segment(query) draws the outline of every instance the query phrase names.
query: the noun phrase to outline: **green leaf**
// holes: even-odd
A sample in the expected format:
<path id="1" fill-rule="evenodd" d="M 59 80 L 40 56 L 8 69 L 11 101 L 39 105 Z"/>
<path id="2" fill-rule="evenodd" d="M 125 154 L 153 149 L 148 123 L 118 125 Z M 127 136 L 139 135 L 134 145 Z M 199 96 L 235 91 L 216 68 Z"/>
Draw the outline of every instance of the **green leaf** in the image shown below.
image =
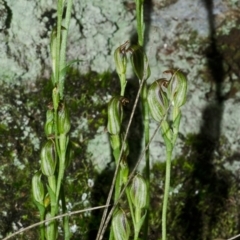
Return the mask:
<path id="1" fill-rule="evenodd" d="M 65 67 L 62 69 L 61 70 L 59 76 L 60 79 L 64 79 L 67 72 L 74 63 L 83 62 L 84 60 L 75 59 L 75 60 L 70 61 L 66 63 Z"/>

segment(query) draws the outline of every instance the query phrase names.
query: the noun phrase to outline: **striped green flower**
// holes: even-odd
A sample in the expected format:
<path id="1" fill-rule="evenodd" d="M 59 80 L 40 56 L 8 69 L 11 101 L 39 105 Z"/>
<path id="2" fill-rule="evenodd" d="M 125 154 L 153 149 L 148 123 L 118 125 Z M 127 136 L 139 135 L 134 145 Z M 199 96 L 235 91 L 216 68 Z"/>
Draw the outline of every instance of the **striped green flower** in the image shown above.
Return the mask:
<path id="1" fill-rule="evenodd" d="M 132 183 L 130 186 L 130 195 L 133 205 L 137 208 L 142 208 L 146 207 L 147 201 L 147 185 L 143 177 L 138 174 L 133 178 Z"/>
<path id="2" fill-rule="evenodd" d="M 114 213 L 112 221 L 112 226 L 115 239 L 116 240 L 128 240 L 130 235 L 130 228 L 127 217 L 125 213 L 122 209 L 119 209 Z"/>
<path id="3" fill-rule="evenodd" d="M 114 98 L 113 96 L 108 105 L 108 121 L 107 128 L 109 133 L 115 135 L 120 133 L 121 124 L 123 116 L 123 112 L 121 100 L 124 98 L 120 96 L 115 96 Z"/>
<path id="4" fill-rule="evenodd" d="M 165 115 L 167 111 L 169 104 L 167 93 L 168 82 L 169 83 L 166 79 L 160 79 L 158 80 L 157 80 L 150 85 L 148 92 L 148 96 L 147 98 L 150 111 L 153 118 L 158 122 L 160 122 Z"/>
<path id="5" fill-rule="evenodd" d="M 32 188 L 33 196 L 35 200 L 36 201 L 41 204 L 43 205 L 44 193 L 44 188 L 43 184 L 41 180 L 41 176 L 40 172 L 35 173 L 32 179 Z"/>
<path id="6" fill-rule="evenodd" d="M 41 156 L 40 154 L 41 160 L 41 165 L 42 173 L 47 176 L 53 176 L 55 172 L 56 165 L 55 152 L 55 145 L 53 141 L 49 139 L 43 147 L 41 151 Z"/>
<path id="7" fill-rule="evenodd" d="M 180 107 L 185 104 L 186 100 L 187 88 L 187 80 L 184 74 L 179 70 L 167 70 L 169 71 L 165 71 L 165 73 L 171 73 L 172 75 L 172 76 L 169 82 L 168 89 L 168 95 L 169 99 L 173 106 L 178 107 Z"/>
<path id="8" fill-rule="evenodd" d="M 135 73 L 139 80 L 144 80 L 148 79 L 151 73 L 148 61 L 148 59 L 142 48 L 138 45 L 132 45 L 129 51 L 131 52 L 131 62 Z"/>
<path id="9" fill-rule="evenodd" d="M 65 103 L 64 102 L 58 111 L 58 116 L 57 120 L 58 128 L 58 133 L 61 134 L 67 134 L 70 130 L 71 125 L 70 122 L 69 112 L 67 107 Z"/>
<path id="10" fill-rule="evenodd" d="M 47 110 L 46 116 L 46 120 L 44 128 L 45 133 L 47 137 L 53 134 L 54 134 L 54 115 L 53 110 L 49 110 L 51 109 Z"/>

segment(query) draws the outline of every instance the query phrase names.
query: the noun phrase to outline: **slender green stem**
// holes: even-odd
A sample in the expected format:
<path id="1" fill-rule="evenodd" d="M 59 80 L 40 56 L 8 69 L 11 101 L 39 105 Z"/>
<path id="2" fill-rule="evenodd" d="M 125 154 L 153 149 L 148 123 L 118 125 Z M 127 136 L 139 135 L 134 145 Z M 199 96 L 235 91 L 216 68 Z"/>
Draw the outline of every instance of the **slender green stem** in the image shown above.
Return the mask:
<path id="1" fill-rule="evenodd" d="M 181 112 L 179 108 L 178 107 L 174 107 L 173 110 L 172 116 L 173 122 L 172 126 L 173 132 L 173 137 L 172 141 L 173 145 L 174 145 L 177 139 L 178 134 L 179 130 L 180 123 L 181 119 Z"/>
<path id="2" fill-rule="evenodd" d="M 69 227 L 69 216 L 64 216 L 63 220 L 64 236 L 64 240 L 69 240 L 71 235 Z M 65 214 L 67 212 L 66 205 L 65 197 L 64 186 L 62 186 L 61 191 L 62 208 L 63 213 Z"/>
<path id="3" fill-rule="evenodd" d="M 143 4 L 144 0 L 136 0 L 136 8 L 137 24 L 138 40 L 139 45 L 142 46 L 144 45 L 144 27 L 143 10 Z"/>
<path id="4" fill-rule="evenodd" d="M 118 161 L 120 161 L 121 142 L 119 134 L 117 135 L 112 135 L 110 136 L 111 140 L 111 143 L 113 151 L 113 155 L 115 160 L 116 166 L 118 165 Z M 119 169 L 117 173 L 116 180 L 114 186 L 114 203 L 116 203 L 119 197 L 121 190 L 121 177 Z M 114 240 L 114 238 L 113 229 L 111 225 L 109 240 Z"/>
<path id="5" fill-rule="evenodd" d="M 134 213 L 133 208 L 132 200 L 131 200 L 129 188 L 127 186 L 126 191 L 126 192 L 128 203 L 130 210 L 131 215 L 134 227 L 136 225 Z"/>
<path id="6" fill-rule="evenodd" d="M 116 202 L 119 197 L 121 190 L 121 179 L 120 172 L 118 172 L 118 173 L 115 184 L 115 191 L 114 198 L 114 202 Z"/>
<path id="7" fill-rule="evenodd" d="M 142 108 L 144 121 L 144 129 L 145 145 L 146 147 L 149 142 L 149 111 L 147 101 L 147 86 L 145 81 L 143 84 L 141 95 Z M 148 239 L 148 230 L 149 212 L 150 192 L 150 183 L 149 185 L 150 179 L 150 174 L 149 153 L 149 149 L 147 149 L 145 155 L 145 164 L 146 162 L 145 169 L 146 179 L 145 179 L 147 184 L 148 196 L 146 209 L 147 211 L 144 223 L 144 239 Z M 144 31 L 143 4 L 144 0 L 136 0 L 136 7 L 137 25 L 138 39 L 138 43 L 142 48 L 144 44 Z"/>
<path id="8" fill-rule="evenodd" d="M 168 201 L 170 185 L 170 181 L 171 167 L 171 165 L 172 150 L 174 150 L 171 148 L 167 148 L 167 152 L 166 169 L 165 179 L 164 194 L 163 204 L 162 213 L 162 240 L 166 240 L 167 238 L 167 211 Z"/>
<path id="9" fill-rule="evenodd" d="M 144 223 L 144 235 L 143 239 L 147 239 L 148 237 L 148 228 L 149 216 L 149 212 L 150 192 L 150 172 L 149 153 L 149 149 L 148 147 L 145 153 L 145 164 L 146 162 L 145 169 L 145 178 L 147 186 L 147 190 L 148 194 L 147 199 L 146 211 L 147 211 Z M 144 82 L 141 94 L 141 98 L 143 114 L 144 118 L 144 132 L 145 142 L 145 146 L 147 146 L 149 142 L 149 110 L 147 102 L 147 86 Z"/>
<path id="10" fill-rule="evenodd" d="M 118 77 L 120 77 L 121 91 L 120 96 L 124 96 L 125 92 L 126 85 L 127 83 L 126 78 L 126 74 L 122 74 Z"/>
<path id="11" fill-rule="evenodd" d="M 172 130 L 171 130 L 167 121 L 163 121 L 162 126 L 162 133 L 166 147 L 167 151 L 165 152 L 167 153 L 166 166 L 165 184 L 164 193 L 163 205 L 162 214 L 162 240 L 166 240 L 167 238 L 167 212 L 168 200 L 170 184 L 171 164 L 171 160 L 173 148 L 175 144 L 177 137 L 178 134 L 181 117 L 181 113 L 179 109 L 180 108 L 175 107 L 173 113 L 173 117 Z"/>
<path id="12" fill-rule="evenodd" d="M 58 208 L 57 203 L 55 196 L 55 192 L 52 190 L 51 185 L 53 185 L 49 183 L 54 182 L 54 176 L 50 176 L 48 177 L 49 185 L 48 190 L 50 197 L 50 204 L 51 208 L 50 209 L 50 213 L 47 213 L 46 219 L 47 218 L 51 218 L 55 217 Z M 49 240 L 54 240 L 56 239 L 57 229 L 56 220 L 51 220 L 53 221 L 49 221 L 48 226 L 46 228 L 46 239 Z"/>
<path id="13" fill-rule="evenodd" d="M 65 155 L 61 155 L 59 159 L 59 170 L 58 174 L 57 183 L 56 196 L 57 202 L 59 199 L 59 197 L 61 188 L 62 180 L 64 176 L 65 166 Z"/>
<path id="14" fill-rule="evenodd" d="M 41 224 L 40 226 L 40 230 L 41 240 L 45 240 L 45 228 L 44 224 Z M 42 211 L 40 211 L 40 221 L 44 221 L 45 219 L 45 209 Z"/>
<path id="15" fill-rule="evenodd" d="M 57 85 L 59 82 L 59 65 L 60 55 L 61 37 L 61 32 L 62 22 L 63 4 L 63 0 L 58 0 L 57 7 L 57 35 L 56 52 L 56 60 L 55 65 L 56 63 L 55 70 L 56 70 L 55 75 L 54 83 Z"/>
<path id="16" fill-rule="evenodd" d="M 134 240 L 138 240 L 139 238 L 139 234 L 141 227 L 141 225 L 139 224 L 141 220 L 141 214 L 142 210 L 139 208 L 135 208 L 135 219 L 134 234 Z"/>
<path id="17" fill-rule="evenodd" d="M 59 71 L 60 69 L 59 78 L 60 98 L 63 99 L 64 83 L 65 76 L 65 72 L 64 70 L 66 66 L 66 54 L 67 38 L 69 27 L 71 17 L 71 13 L 73 0 L 68 0 L 67 3 L 66 16 L 64 20 L 64 25 L 65 29 L 61 31 L 61 35 L 62 35 L 61 39 L 60 58 Z"/>
<path id="18" fill-rule="evenodd" d="M 56 157 L 58 161 L 59 162 L 59 157 L 61 154 L 59 144 L 59 142 L 58 137 L 59 139 L 57 124 L 58 117 L 57 110 L 55 110 L 54 113 L 54 126 L 55 130 L 54 128 L 55 134 L 55 143 L 57 152 L 57 156 Z M 60 168 L 61 168 L 60 163 L 59 164 L 59 170 L 57 180 L 56 190 L 55 192 L 56 196 L 56 200 L 58 203 L 59 189 L 60 189 L 59 180 Z"/>
<path id="19" fill-rule="evenodd" d="M 144 127 L 145 145 L 146 147 L 149 142 L 149 109 L 147 101 L 147 84 L 145 83 L 144 82 L 141 94 L 142 105 L 142 109 L 144 118 Z M 149 149 L 147 149 L 145 153 L 146 165 L 146 180 L 149 180 Z"/>
<path id="20" fill-rule="evenodd" d="M 113 154 L 115 161 L 116 165 L 118 165 L 118 161 L 120 161 L 119 156 L 120 156 L 121 144 L 121 140 L 119 134 L 115 135 L 111 135 L 110 137 L 111 141 L 111 146 L 113 150 Z M 116 180 L 115 185 L 114 202 L 118 199 L 121 189 L 121 181 L 119 171 L 118 171 Z"/>
<path id="21" fill-rule="evenodd" d="M 54 175 L 53 176 L 49 176 L 48 179 L 48 183 L 53 192 L 56 193 L 56 179 Z"/>
<path id="22" fill-rule="evenodd" d="M 57 232 L 56 220 L 53 220 L 49 222 L 50 234 L 51 238 L 50 236 L 50 240 L 54 240 L 57 238 L 55 237 Z M 55 217 L 55 207 L 51 206 L 51 217 Z"/>

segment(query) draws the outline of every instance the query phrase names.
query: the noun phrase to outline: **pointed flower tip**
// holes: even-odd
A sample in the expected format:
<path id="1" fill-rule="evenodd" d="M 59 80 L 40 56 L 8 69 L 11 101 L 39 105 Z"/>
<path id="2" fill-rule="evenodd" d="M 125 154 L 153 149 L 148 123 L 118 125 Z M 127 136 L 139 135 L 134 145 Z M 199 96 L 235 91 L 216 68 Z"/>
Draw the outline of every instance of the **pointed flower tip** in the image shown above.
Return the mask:
<path id="1" fill-rule="evenodd" d="M 114 96 L 110 101 L 108 105 L 108 121 L 107 128 L 109 133 L 115 135 L 120 133 L 121 126 L 123 115 L 123 113 L 122 102 L 124 98 L 120 96 Z"/>
<path id="2" fill-rule="evenodd" d="M 126 41 L 125 43 L 121 45 L 115 50 L 114 55 L 115 64 L 118 75 L 122 75 L 126 73 L 127 63 L 127 59 L 126 55 L 128 47 L 127 46 L 129 45 L 129 41 Z"/>
<path id="3" fill-rule="evenodd" d="M 129 50 L 131 53 L 131 62 L 135 73 L 139 80 L 144 80 L 148 79 L 151 73 L 147 56 L 144 52 L 142 47 L 138 45 L 134 45 L 130 47 Z"/>
<path id="4" fill-rule="evenodd" d="M 169 73 L 172 75 L 168 86 L 168 97 L 170 101 L 174 106 L 179 107 L 180 107 L 185 104 L 186 100 L 187 90 L 187 79 L 184 74 L 180 69 L 175 70 L 171 69 L 164 72 L 165 73 Z"/>
<path id="5" fill-rule="evenodd" d="M 68 108 L 66 104 L 67 103 L 62 103 L 61 107 L 62 108 L 58 109 L 58 116 L 57 123 L 59 134 L 67 134 L 70 130 L 71 126 L 69 113 Z"/>
<path id="6" fill-rule="evenodd" d="M 148 92 L 148 96 L 147 98 L 150 111 L 153 118 L 158 122 L 160 122 L 165 115 L 167 111 L 169 104 L 169 102 L 167 94 L 167 90 L 169 82 L 165 79 L 164 78 L 162 79 L 157 80 L 150 85 Z"/>

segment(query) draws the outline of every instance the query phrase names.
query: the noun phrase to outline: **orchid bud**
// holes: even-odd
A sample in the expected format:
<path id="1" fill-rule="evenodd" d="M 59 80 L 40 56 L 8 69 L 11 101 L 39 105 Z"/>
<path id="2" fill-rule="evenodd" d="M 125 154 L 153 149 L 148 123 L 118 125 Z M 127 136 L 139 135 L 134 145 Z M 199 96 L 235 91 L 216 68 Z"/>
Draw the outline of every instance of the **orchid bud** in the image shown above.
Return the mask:
<path id="1" fill-rule="evenodd" d="M 122 102 L 121 104 L 122 97 L 118 96 L 116 96 L 112 98 L 108 104 L 108 121 L 107 128 L 109 133 L 115 135 L 120 133 L 120 131 L 123 115 Z"/>
<path id="2" fill-rule="evenodd" d="M 114 214 L 113 216 L 112 223 L 112 227 L 115 240 L 128 240 L 130 235 L 130 228 L 127 217 L 125 213 L 122 209 L 118 209 Z"/>
<path id="3" fill-rule="evenodd" d="M 130 50 L 132 54 L 131 57 L 131 62 L 135 73 L 139 80 L 145 80 L 149 78 L 150 74 L 151 74 L 149 65 L 147 56 L 146 55 L 143 51 L 142 47 L 141 47 L 138 45 L 133 45 L 135 46 L 131 46 Z"/>
<path id="4" fill-rule="evenodd" d="M 53 110 L 47 110 L 46 117 L 46 122 L 44 128 L 44 129 L 46 136 L 49 136 L 53 134 L 54 132 L 54 115 Z"/>
<path id="5" fill-rule="evenodd" d="M 127 61 L 127 57 L 126 55 L 127 51 L 127 47 L 129 43 L 129 41 L 127 41 L 116 49 L 114 53 L 114 57 L 116 68 L 116 70 L 118 74 L 120 82 L 121 88 L 121 96 L 124 96 L 126 85 L 127 84 L 126 77 Z"/>
<path id="6" fill-rule="evenodd" d="M 117 48 L 114 53 L 114 57 L 116 68 L 116 72 L 117 70 L 118 75 L 121 75 L 126 73 L 127 60 L 126 53 L 126 47 L 129 43 L 129 41 L 126 42 Z"/>
<path id="7" fill-rule="evenodd" d="M 147 97 L 149 108 L 153 118 L 158 122 L 160 122 L 165 115 L 167 111 L 169 105 L 169 101 L 167 95 L 167 87 L 169 82 L 165 79 L 159 79 L 152 83 L 149 88 Z"/>
<path id="8" fill-rule="evenodd" d="M 43 205 L 44 193 L 44 188 L 43 184 L 41 180 L 41 176 L 40 172 L 38 172 L 33 176 L 32 181 L 32 188 L 33 196 L 35 200 L 36 201 L 41 204 Z"/>
<path id="9" fill-rule="evenodd" d="M 48 140 L 44 146 L 41 151 L 41 168 L 44 175 L 49 176 L 53 176 L 55 172 L 56 165 L 55 152 L 55 145 L 53 141 L 52 140 Z"/>
<path id="10" fill-rule="evenodd" d="M 133 205 L 137 208 L 145 208 L 147 204 L 147 185 L 143 177 L 138 174 L 133 178 L 131 186 L 130 187 L 129 191 L 130 195 Z"/>
<path id="11" fill-rule="evenodd" d="M 58 133 L 61 134 L 66 134 L 70 131 L 70 127 L 71 127 L 69 114 L 66 104 L 63 103 L 61 107 L 58 111 L 57 126 L 58 124 Z"/>
<path id="12" fill-rule="evenodd" d="M 168 95 L 169 99 L 173 105 L 173 106 L 180 107 L 186 102 L 187 84 L 187 80 L 184 74 L 179 70 L 167 70 L 169 71 L 165 71 L 165 73 L 171 73 L 172 75 L 168 87 Z"/>

